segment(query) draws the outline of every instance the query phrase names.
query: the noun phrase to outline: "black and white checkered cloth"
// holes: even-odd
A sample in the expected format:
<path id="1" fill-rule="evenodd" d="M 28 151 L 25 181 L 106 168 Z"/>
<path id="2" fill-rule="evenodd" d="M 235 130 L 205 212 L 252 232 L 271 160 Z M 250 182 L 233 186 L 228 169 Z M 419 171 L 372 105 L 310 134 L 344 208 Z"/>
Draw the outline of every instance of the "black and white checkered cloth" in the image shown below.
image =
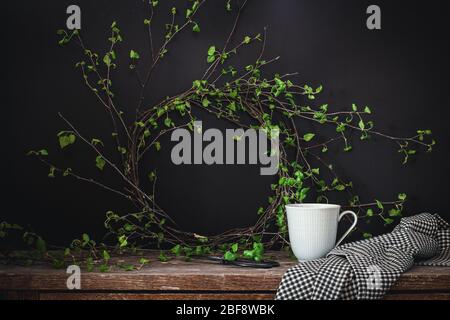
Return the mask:
<path id="1" fill-rule="evenodd" d="M 400 276 L 414 265 L 450 266 L 450 225 L 438 215 L 424 213 L 418 215 L 401 219 L 400 223 L 391 233 L 370 239 L 342 245 L 331 251 L 326 258 L 301 263 L 290 269 L 284 275 L 276 296 L 276 300 L 316 300 L 381 299 Z"/>

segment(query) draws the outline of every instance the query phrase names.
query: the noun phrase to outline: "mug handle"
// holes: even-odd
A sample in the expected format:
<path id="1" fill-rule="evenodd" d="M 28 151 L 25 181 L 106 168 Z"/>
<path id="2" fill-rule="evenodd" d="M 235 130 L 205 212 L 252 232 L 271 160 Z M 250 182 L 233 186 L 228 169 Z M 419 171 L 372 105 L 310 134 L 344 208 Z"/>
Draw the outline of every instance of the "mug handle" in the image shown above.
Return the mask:
<path id="1" fill-rule="evenodd" d="M 356 225 L 358 221 L 358 216 L 352 211 L 348 211 L 350 210 L 342 212 L 339 216 L 338 221 L 339 222 L 342 218 L 344 215 L 349 214 L 353 215 L 354 219 L 354 221 L 350 228 L 346 231 L 344 235 L 338 240 L 335 246 L 335 247 L 339 246 L 342 241 L 349 235 L 352 230 Z"/>

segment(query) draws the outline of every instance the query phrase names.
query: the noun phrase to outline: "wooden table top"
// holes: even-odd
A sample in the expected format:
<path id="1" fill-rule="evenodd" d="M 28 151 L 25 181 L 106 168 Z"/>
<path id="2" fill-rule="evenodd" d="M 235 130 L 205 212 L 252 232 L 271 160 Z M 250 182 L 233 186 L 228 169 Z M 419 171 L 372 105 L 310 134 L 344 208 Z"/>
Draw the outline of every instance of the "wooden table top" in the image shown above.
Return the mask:
<path id="1" fill-rule="evenodd" d="M 206 261 L 194 259 L 188 262 L 180 258 L 175 258 L 165 262 L 161 262 L 153 255 L 145 256 L 152 261 L 138 270 L 128 272 L 114 266 L 111 271 L 106 273 L 82 271 L 81 278 L 82 290 L 97 291 L 205 291 L 252 291 L 271 292 L 276 290 L 285 271 L 290 267 L 296 264 L 295 260 L 290 259 L 284 254 L 276 252 L 268 253 L 282 265 L 278 268 L 264 269 L 242 268 L 222 265 Z M 40 265 L 29 267 L 12 266 L 2 265 L 0 269 L 0 290 L 67 290 L 66 283 L 68 276 L 65 269 L 55 269 L 50 266 Z M 450 292 L 450 267 L 415 267 L 402 275 L 392 290 L 400 291 L 418 291 L 429 290 Z M 138 264 L 139 257 L 118 257 L 115 262 Z"/>

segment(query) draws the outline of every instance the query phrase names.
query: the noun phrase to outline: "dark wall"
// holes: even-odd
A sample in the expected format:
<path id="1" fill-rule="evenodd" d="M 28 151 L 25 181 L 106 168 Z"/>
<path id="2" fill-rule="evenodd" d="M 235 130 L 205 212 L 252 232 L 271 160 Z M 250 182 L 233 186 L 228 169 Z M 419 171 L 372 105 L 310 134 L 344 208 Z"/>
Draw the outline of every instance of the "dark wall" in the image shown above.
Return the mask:
<path id="1" fill-rule="evenodd" d="M 281 55 L 281 61 L 269 68 L 268 72 L 300 72 L 297 81 L 315 86 L 323 84 L 325 89 L 318 103 L 326 102 L 336 109 L 346 108 L 353 103 L 372 106 L 377 128 L 398 135 L 408 135 L 420 128 L 432 129 L 439 144 L 432 155 L 421 155 L 408 166 L 403 166 L 394 144 L 376 138 L 371 143 L 359 144 L 355 136 L 355 151 L 347 154 L 330 153 L 339 173 L 354 180 L 355 187 L 366 202 L 376 198 L 390 200 L 400 192 L 408 192 L 407 214 L 429 211 L 439 213 L 448 219 L 447 198 L 449 172 L 448 155 L 448 92 L 449 56 L 446 16 L 438 1 L 428 1 L 426 6 L 410 1 L 376 1 L 382 10 L 382 31 L 370 31 L 365 27 L 366 9 L 373 1 L 357 0 L 250 0 L 238 29 L 237 41 L 268 26 L 268 40 L 267 57 Z M 83 84 L 79 72 L 72 67 L 81 55 L 75 46 L 62 48 L 57 45 L 56 30 L 64 27 L 67 7 L 72 1 L 46 1 L 8 1 L 2 5 L 2 126 L 2 203 L 0 219 L 33 226 L 35 230 L 54 242 L 65 242 L 82 233 L 103 234 L 103 217 L 107 210 L 123 211 L 128 208 L 113 196 L 92 186 L 62 179 L 46 179 L 47 169 L 38 162 L 25 156 L 27 150 L 47 147 L 58 162 L 94 176 L 100 176 L 94 166 L 94 156 L 79 144 L 62 154 L 58 153 L 56 133 L 67 128 L 57 115 L 60 111 L 89 136 L 105 138 L 102 132 L 111 132 L 104 112 Z M 163 150 L 149 158 L 149 170 L 155 163 L 160 177 L 157 196 L 160 203 L 186 230 L 208 233 L 215 233 L 234 227 L 253 224 L 258 207 L 266 203 L 272 177 L 259 177 L 259 167 L 215 166 L 211 167 L 175 166 L 170 163 L 170 142 L 163 142 Z M 209 45 L 222 46 L 234 19 L 224 11 L 224 1 L 210 0 L 198 18 L 202 30 L 200 34 L 187 33 L 174 44 L 155 75 L 156 80 L 148 89 L 147 104 L 151 105 L 167 95 L 173 94 L 189 87 L 193 80 L 200 77 L 207 66 L 205 56 Z M 141 1 L 80 0 L 75 2 L 82 8 L 82 27 L 87 45 L 101 52 L 106 52 L 108 29 L 113 20 L 119 21 L 125 41 L 118 53 L 124 58 L 131 47 L 138 50 L 145 59 L 148 46 L 142 22 L 146 15 Z M 127 111 L 133 110 L 137 100 L 137 84 L 125 65 L 113 78 L 120 107 Z M 204 116 L 205 126 L 225 128 L 223 124 Z M 383 232 L 382 226 L 375 223 L 367 228 L 375 233 Z M 256 52 L 251 49 L 237 63 L 243 64 Z M 162 19 L 155 23 L 162 25 Z"/>

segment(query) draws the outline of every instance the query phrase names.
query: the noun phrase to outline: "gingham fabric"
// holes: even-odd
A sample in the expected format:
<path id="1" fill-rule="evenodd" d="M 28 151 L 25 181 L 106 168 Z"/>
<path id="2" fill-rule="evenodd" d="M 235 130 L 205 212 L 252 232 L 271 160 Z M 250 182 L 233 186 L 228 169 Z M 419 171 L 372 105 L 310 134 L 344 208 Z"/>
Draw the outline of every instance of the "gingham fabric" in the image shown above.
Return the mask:
<path id="1" fill-rule="evenodd" d="M 424 213 L 415 216 L 403 218 L 391 233 L 369 239 L 342 245 L 331 251 L 326 258 L 301 263 L 288 270 L 283 277 L 276 296 L 276 300 L 320 300 L 381 299 L 400 276 L 414 265 L 450 266 L 450 225 L 437 215 Z"/>

